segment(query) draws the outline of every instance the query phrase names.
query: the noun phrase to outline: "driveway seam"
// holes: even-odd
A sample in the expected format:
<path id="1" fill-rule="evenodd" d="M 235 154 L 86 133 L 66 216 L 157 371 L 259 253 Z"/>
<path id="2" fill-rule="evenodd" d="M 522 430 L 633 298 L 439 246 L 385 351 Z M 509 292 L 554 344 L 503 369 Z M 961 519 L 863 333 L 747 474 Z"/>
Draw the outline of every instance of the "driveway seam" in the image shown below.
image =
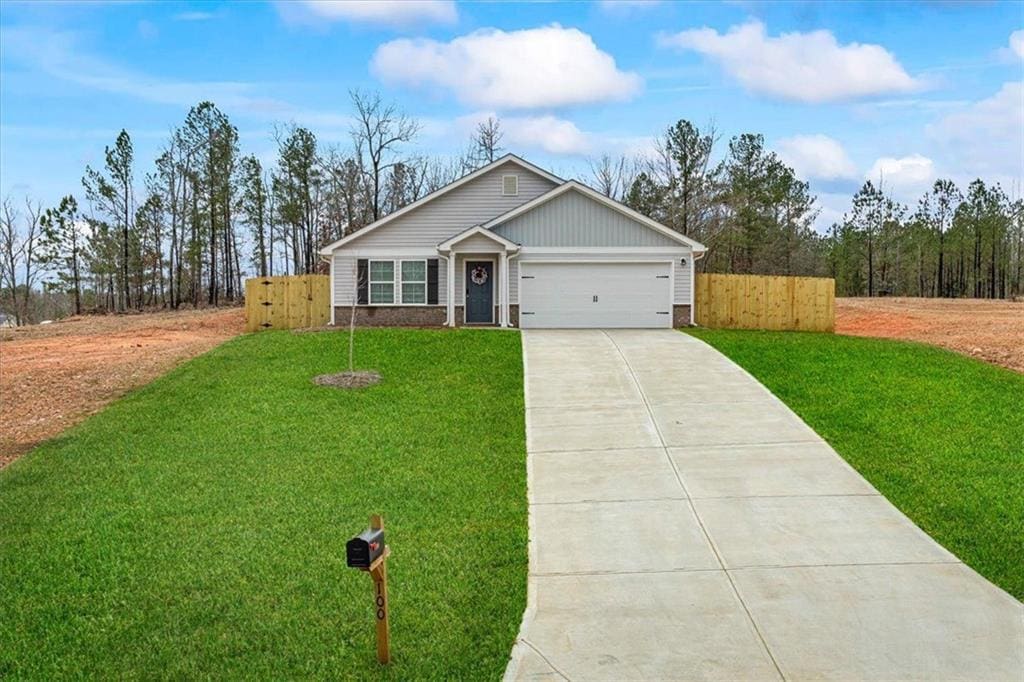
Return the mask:
<path id="1" fill-rule="evenodd" d="M 669 451 L 669 447 L 665 440 L 654 413 L 641 384 L 624 353 L 611 335 L 606 330 L 601 330 L 603 335 L 607 338 L 616 350 L 627 370 L 640 395 L 658 438 L 662 445 L 663 452 L 669 463 L 681 488 L 686 495 L 688 503 L 701 530 L 728 581 L 733 592 L 742 607 L 762 646 L 772 663 L 781 680 L 787 680 L 778 662 L 768 645 L 764 636 L 743 599 L 724 562 L 718 549 L 693 504 L 689 492 L 674 460 Z"/>

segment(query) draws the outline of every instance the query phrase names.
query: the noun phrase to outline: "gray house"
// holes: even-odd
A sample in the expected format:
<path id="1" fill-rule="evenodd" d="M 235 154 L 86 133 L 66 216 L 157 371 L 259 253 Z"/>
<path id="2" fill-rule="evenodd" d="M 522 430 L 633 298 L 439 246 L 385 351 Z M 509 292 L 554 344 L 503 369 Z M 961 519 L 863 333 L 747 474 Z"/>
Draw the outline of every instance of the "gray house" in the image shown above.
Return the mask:
<path id="1" fill-rule="evenodd" d="M 656 327 L 682 326 L 692 323 L 694 260 L 702 257 L 706 247 L 573 180 L 565 181 L 513 155 L 508 155 L 321 249 L 321 255 L 330 262 L 332 321 L 346 319 L 354 302 L 359 325 L 484 325 L 527 328 Z"/>

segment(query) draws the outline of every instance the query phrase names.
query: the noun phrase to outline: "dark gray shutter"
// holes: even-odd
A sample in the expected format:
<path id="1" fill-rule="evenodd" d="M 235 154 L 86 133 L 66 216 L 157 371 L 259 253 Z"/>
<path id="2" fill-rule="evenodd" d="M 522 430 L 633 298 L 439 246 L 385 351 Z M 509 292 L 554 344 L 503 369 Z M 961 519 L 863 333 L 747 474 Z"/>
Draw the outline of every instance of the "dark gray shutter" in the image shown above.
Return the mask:
<path id="1" fill-rule="evenodd" d="M 368 304 L 369 278 L 369 274 L 368 259 L 357 259 L 357 304 L 364 305 Z"/>
<path id="2" fill-rule="evenodd" d="M 427 304 L 434 305 L 438 303 L 438 271 L 439 259 L 433 258 L 427 260 Z"/>

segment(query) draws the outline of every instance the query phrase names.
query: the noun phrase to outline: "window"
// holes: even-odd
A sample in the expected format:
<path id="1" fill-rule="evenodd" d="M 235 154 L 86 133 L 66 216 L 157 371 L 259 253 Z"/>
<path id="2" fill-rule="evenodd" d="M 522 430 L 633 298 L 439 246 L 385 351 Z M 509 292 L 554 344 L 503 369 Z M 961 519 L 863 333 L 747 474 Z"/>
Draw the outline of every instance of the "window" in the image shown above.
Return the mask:
<path id="1" fill-rule="evenodd" d="M 403 304 L 427 304 L 427 262 L 422 260 L 401 261 L 401 300 Z"/>
<path id="2" fill-rule="evenodd" d="M 518 196 L 518 175 L 504 175 L 502 178 L 502 196 Z"/>
<path id="3" fill-rule="evenodd" d="M 394 261 L 373 260 L 369 261 L 369 304 L 393 304 L 395 300 L 395 268 Z"/>

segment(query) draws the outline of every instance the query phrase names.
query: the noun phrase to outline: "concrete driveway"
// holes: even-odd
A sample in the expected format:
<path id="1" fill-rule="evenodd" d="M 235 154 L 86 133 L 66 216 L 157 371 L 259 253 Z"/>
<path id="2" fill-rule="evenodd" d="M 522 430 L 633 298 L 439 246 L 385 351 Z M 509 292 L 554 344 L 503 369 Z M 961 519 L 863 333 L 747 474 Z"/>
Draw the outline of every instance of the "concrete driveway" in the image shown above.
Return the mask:
<path id="1" fill-rule="evenodd" d="M 529 604 L 506 679 L 657 679 L 1024 680 L 1024 607 L 943 549 L 884 499 L 791 411 L 742 369 L 702 342 L 672 330 L 524 331 L 530 518 Z"/>

